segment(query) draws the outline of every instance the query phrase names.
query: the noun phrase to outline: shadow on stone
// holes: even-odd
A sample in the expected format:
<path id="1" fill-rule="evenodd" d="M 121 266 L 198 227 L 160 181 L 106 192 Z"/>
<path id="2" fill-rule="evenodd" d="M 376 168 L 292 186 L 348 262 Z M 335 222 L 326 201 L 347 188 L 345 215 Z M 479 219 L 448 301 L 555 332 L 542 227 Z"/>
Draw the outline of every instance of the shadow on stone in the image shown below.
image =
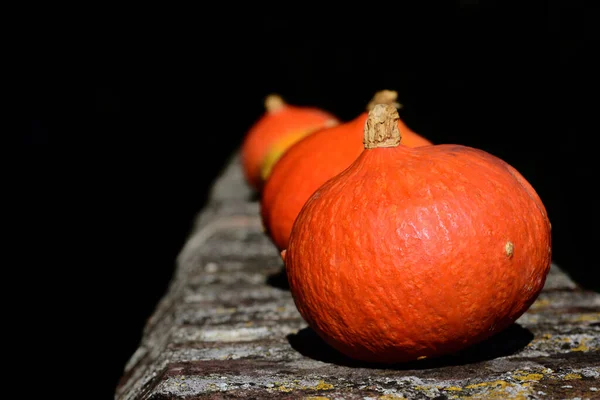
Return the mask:
<path id="1" fill-rule="evenodd" d="M 248 201 L 251 202 L 259 202 L 261 198 L 260 193 L 256 191 L 252 191 L 249 195 L 248 197 Z"/>
<path id="2" fill-rule="evenodd" d="M 600 278 L 592 276 L 592 274 L 588 271 L 575 270 L 573 269 L 571 270 L 565 269 L 565 271 L 570 278 L 583 290 L 593 291 L 600 294 Z"/>
<path id="3" fill-rule="evenodd" d="M 277 272 L 272 274 L 267 277 L 266 282 L 269 285 L 281 289 L 288 290 L 290 289 L 286 271 L 285 267 L 282 265 L 281 269 Z"/>
<path id="4" fill-rule="evenodd" d="M 362 362 L 351 359 L 340 353 L 327 344 L 310 328 L 304 328 L 296 334 L 291 334 L 287 336 L 288 341 L 293 349 L 305 356 L 323 362 L 344 366 L 362 368 L 407 370 L 424 369 L 429 369 L 475 363 L 513 354 L 518 352 L 531 342 L 534 336 L 529 330 L 515 323 L 503 331 L 484 341 L 460 352 L 433 359 L 427 359 L 406 363 L 392 365 Z"/>

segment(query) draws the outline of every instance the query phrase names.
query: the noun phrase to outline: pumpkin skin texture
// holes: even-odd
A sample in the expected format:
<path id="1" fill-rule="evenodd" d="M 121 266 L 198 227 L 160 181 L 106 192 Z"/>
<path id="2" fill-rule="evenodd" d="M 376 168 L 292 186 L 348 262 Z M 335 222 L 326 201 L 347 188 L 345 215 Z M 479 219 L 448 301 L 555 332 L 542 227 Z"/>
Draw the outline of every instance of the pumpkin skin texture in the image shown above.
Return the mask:
<path id="1" fill-rule="evenodd" d="M 263 180 L 261 176 L 261 169 L 264 161 L 272 146 L 276 145 L 281 140 L 287 140 L 288 147 L 294 142 L 289 140 L 288 136 L 297 140 L 304 136 L 322 128 L 336 125 L 340 122 L 335 116 L 328 112 L 314 107 L 292 105 L 285 103 L 280 96 L 273 94 L 268 96 L 265 101 L 266 112 L 253 124 L 244 137 L 241 148 L 241 158 L 245 179 L 252 188 L 258 191 L 262 188 Z M 283 141 L 279 146 L 281 151 Z"/>
<path id="2" fill-rule="evenodd" d="M 273 168 L 261 194 L 261 218 L 267 234 L 278 249 L 283 250 L 287 247 L 293 223 L 305 202 L 324 183 L 347 168 L 363 151 L 363 130 L 369 112 L 365 111 L 352 120 L 333 127 L 321 130 L 299 141 L 289 148 Z M 399 118 L 398 126 L 403 135 L 403 143 L 408 146 L 417 146 L 432 145 L 430 141 L 409 129 Z M 390 104 L 398 106 L 395 102 L 398 94 L 394 91 L 380 91 L 375 94 L 367 109 L 371 108 L 376 104 Z"/>
<path id="3" fill-rule="evenodd" d="M 292 295 L 299 311 L 310 327 L 332 347 L 353 359 L 381 363 L 399 363 L 456 352 L 480 341 L 506 328 L 527 310 L 542 289 L 551 264 L 551 240 L 550 223 L 542 202 L 532 187 L 518 171 L 500 159 L 481 150 L 459 145 L 437 145 L 415 148 L 399 145 L 381 132 L 392 132 L 390 121 L 397 117 L 396 110 L 376 105 L 365 127 L 365 150 L 349 168 L 326 183 L 311 196 L 295 221 L 287 250 L 282 252 Z M 377 131 L 369 139 L 366 130 Z"/>

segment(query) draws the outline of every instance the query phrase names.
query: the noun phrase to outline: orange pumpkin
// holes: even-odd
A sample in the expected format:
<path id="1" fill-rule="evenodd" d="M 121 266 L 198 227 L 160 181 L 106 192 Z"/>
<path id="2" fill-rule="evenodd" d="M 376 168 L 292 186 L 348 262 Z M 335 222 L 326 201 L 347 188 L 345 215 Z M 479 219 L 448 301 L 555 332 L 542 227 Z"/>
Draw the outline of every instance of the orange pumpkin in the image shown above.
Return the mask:
<path id="1" fill-rule="evenodd" d="M 330 113 L 315 107 L 288 105 L 279 95 L 271 94 L 265 100 L 265 112 L 253 125 L 245 135 L 241 148 L 241 156 L 242 166 L 246 180 L 250 186 L 257 190 L 261 189 L 263 181 L 261 173 L 265 159 L 273 146 L 277 146 L 278 151 L 282 153 L 295 141 L 319 129 L 338 124 L 339 120 Z M 273 164 L 276 159 L 271 155 L 269 162 Z"/>
<path id="2" fill-rule="evenodd" d="M 365 126 L 365 150 L 351 166 L 318 189 L 307 202 L 295 222 L 287 251 L 283 252 L 290 288 L 297 308 L 312 329 L 334 348 L 354 359 L 385 363 L 404 362 L 456 352 L 480 341 L 507 327 L 528 309 L 543 287 L 551 262 L 551 234 L 549 221 L 544 205 L 532 187 L 518 171 L 499 158 L 478 149 L 457 145 L 437 145 L 415 148 L 399 145 L 400 135 L 396 122 L 398 115 L 394 107 L 378 105 L 370 113 Z"/>
<path id="3" fill-rule="evenodd" d="M 344 170 L 361 154 L 364 148 L 362 142 L 364 126 L 369 110 L 376 104 L 389 104 L 399 107 L 396 91 L 383 90 L 376 93 L 367 106 L 367 110 L 354 119 L 331 128 L 324 129 L 309 136 L 294 144 L 277 163 L 264 186 L 261 198 L 261 214 L 263 224 L 268 235 L 279 250 L 286 249 L 293 223 L 303 205 L 313 192 L 326 181 Z M 402 121 L 398 119 L 398 126 L 404 134 L 403 141 L 406 146 L 415 146 L 432 145 L 430 141 L 410 130 Z"/>

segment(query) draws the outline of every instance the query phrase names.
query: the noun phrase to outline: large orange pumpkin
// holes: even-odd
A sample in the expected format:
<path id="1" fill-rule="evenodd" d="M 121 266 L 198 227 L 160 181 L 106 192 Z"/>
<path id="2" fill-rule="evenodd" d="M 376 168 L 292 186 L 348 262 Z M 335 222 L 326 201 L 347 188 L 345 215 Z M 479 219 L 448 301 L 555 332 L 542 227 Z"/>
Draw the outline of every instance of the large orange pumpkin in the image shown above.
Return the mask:
<path id="1" fill-rule="evenodd" d="M 274 145 L 281 154 L 294 142 L 319 129 L 338 124 L 339 120 L 330 113 L 315 107 L 290 105 L 286 103 L 278 94 L 270 94 L 265 100 L 265 112 L 252 126 L 245 135 L 241 148 L 241 161 L 246 180 L 250 186 L 256 190 L 260 190 L 263 183 L 261 172 L 265 159 Z M 274 163 L 274 158 L 272 154 L 269 163 Z"/>
<path id="2" fill-rule="evenodd" d="M 532 187 L 518 171 L 500 159 L 481 150 L 459 145 L 437 145 L 415 148 L 399 145 L 400 136 L 396 122 L 398 115 L 394 107 L 378 105 L 371 112 L 365 127 L 365 150 L 351 166 L 318 189 L 307 202 L 295 222 L 287 251 L 283 252 L 290 288 L 297 308 L 312 329 L 334 348 L 354 359 L 386 363 L 404 362 L 459 351 L 506 328 L 528 309 L 543 287 L 551 262 L 551 231 L 544 205 Z"/>
<path id="3" fill-rule="evenodd" d="M 263 224 L 268 235 L 279 250 L 286 249 L 293 223 L 305 202 L 319 186 L 348 167 L 363 152 L 363 131 L 368 112 L 376 104 L 389 104 L 399 107 L 396 91 L 384 90 L 376 93 L 367 106 L 367 110 L 352 120 L 333 127 L 318 131 L 296 143 L 281 157 L 273 169 L 263 189 L 261 197 L 261 213 Z M 397 123 L 403 134 L 403 144 L 409 146 L 432 145 L 430 141 L 412 131 L 399 119 Z"/>

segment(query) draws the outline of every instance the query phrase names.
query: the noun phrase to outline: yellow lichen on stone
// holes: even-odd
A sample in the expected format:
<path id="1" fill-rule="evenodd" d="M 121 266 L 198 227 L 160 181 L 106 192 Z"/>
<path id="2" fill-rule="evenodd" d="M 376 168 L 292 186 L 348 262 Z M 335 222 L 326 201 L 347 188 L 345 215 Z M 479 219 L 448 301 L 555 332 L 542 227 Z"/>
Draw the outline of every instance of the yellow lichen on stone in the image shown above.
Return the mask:
<path id="1" fill-rule="evenodd" d="M 504 388 L 511 385 L 507 382 L 502 380 L 496 380 L 496 381 L 477 383 L 479 384 L 472 384 L 465 387 L 467 389 L 472 389 L 486 387 L 493 387 L 498 386 L 502 388 Z"/>
<path id="2" fill-rule="evenodd" d="M 562 378 L 565 380 L 571 380 L 578 379 L 582 379 L 582 376 L 580 374 L 572 373 L 568 373 Z"/>
<path id="3" fill-rule="evenodd" d="M 235 307 L 217 307 L 215 311 L 216 311 L 216 314 L 229 314 L 233 313 L 237 311 L 237 308 Z"/>
<path id="4" fill-rule="evenodd" d="M 443 388 L 443 390 L 450 391 L 462 391 L 462 388 L 454 386 L 451 386 Z"/>
<path id="5" fill-rule="evenodd" d="M 481 399 L 492 400 L 527 400 L 528 395 L 532 393 L 532 382 L 527 382 L 520 384 L 512 383 L 502 380 L 495 380 L 497 381 L 483 382 L 478 384 L 474 384 L 466 386 L 465 389 L 480 389 L 475 393 L 464 396 L 460 396 L 459 398 L 477 400 Z M 540 374 L 529 374 L 532 375 L 542 375 Z"/>
<path id="6" fill-rule="evenodd" d="M 549 300 L 547 299 L 539 299 L 535 301 L 530 308 L 534 310 L 545 308 L 549 306 L 551 304 Z"/>
<path id="7" fill-rule="evenodd" d="M 290 388 L 289 388 L 283 385 L 282 385 L 278 387 L 277 390 L 283 392 L 290 392 L 294 389 Z"/>
<path id="8" fill-rule="evenodd" d="M 537 373 L 524 373 L 518 370 L 518 374 L 514 375 L 513 376 L 514 379 L 521 381 L 537 381 L 541 380 L 544 376 L 544 375 Z"/>
<path id="9" fill-rule="evenodd" d="M 571 349 L 572 352 L 586 352 L 590 350 L 590 349 L 586 344 L 587 340 L 586 339 L 582 339 L 580 343 L 577 347 Z"/>
<path id="10" fill-rule="evenodd" d="M 520 387 L 515 390 L 508 391 L 502 388 L 496 388 L 467 396 L 460 396 L 459 399 L 484 400 L 527 400 L 528 396 L 531 392 L 529 388 L 524 388 Z"/>
<path id="11" fill-rule="evenodd" d="M 578 315 L 571 320 L 570 322 L 600 322 L 600 313 L 585 313 L 587 314 L 582 314 Z"/>
<path id="12" fill-rule="evenodd" d="M 326 383 L 322 380 L 320 380 L 316 386 L 313 388 L 316 390 L 330 390 L 334 388 L 334 387 L 332 384 Z"/>
<path id="13" fill-rule="evenodd" d="M 376 399 L 381 400 L 398 400 L 405 399 L 403 396 L 394 394 L 387 394 L 380 396 Z"/>

